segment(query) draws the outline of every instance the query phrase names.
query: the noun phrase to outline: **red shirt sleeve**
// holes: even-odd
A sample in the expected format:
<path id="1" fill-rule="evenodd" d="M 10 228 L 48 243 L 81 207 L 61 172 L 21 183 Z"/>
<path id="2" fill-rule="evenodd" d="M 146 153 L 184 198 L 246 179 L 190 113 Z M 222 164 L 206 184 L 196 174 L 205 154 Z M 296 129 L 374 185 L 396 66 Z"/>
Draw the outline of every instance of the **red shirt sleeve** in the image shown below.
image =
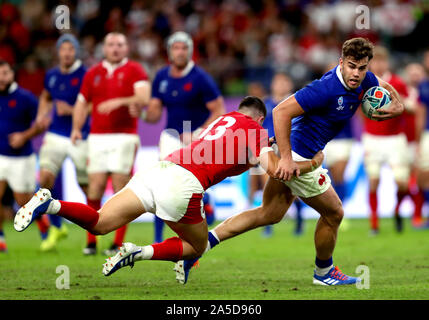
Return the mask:
<path id="1" fill-rule="evenodd" d="M 80 95 L 81 93 L 87 102 L 88 102 L 92 100 L 92 88 L 93 80 L 92 82 L 93 77 L 93 73 L 90 69 L 84 76 L 80 90 Z"/>
<path id="2" fill-rule="evenodd" d="M 148 77 L 147 74 L 142 66 L 138 63 L 134 63 L 133 66 L 132 71 L 133 69 L 132 76 L 132 82 L 133 86 L 136 82 L 143 81 L 148 81 Z"/>

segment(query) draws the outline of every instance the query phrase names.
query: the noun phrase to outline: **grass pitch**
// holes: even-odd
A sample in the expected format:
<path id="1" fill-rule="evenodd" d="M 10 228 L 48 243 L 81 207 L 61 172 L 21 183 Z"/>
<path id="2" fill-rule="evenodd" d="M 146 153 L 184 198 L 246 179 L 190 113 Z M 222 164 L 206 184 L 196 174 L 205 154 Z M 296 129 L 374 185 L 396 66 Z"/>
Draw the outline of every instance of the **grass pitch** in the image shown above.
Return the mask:
<path id="1" fill-rule="evenodd" d="M 314 258 L 313 234 L 316 220 L 306 220 L 304 235 L 297 237 L 292 234 L 294 222 L 288 219 L 274 226 L 274 235 L 270 238 L 262 238 L 262 229 L 257 229 L 222 243 L 204 256 L 200 261 L 200 267 L 191 271 L 188 285 L 176 284 L 172 263 L 160 261 L 138 261 L 132 269 L 127 267 L 106 278 L 101 272 L 105 257 L 100 252 L 95 256 L 85 257 L 82 253 L 86 238 L 85 231 L 68 223 L 69 237 L 59 243 L 57 251 L 46 253 L 39 252 L 40 239 L 37 227 L 33 225 L 22 233 L 15 232 L 10 221 L 4 227 L 9 250 L 7 254 L 0 253 L 0 300 L 28 299 L 91 300 L 121 299 L 134 300 L 245 300 L 345 299 L 349 300 L 370 299 L 429 299 L 429 230 L 414 231 L 407 221 L 403 234 L 395 233 L 392 219 L 381 219 L 381 233 L 375 237 L 368 236 L 368 220 L 348 220 L 349 229 L 340 231 L 333 262 L 349 275 L 357 276 L 356 268 L 359 264 L 369 266 L 370 276 L 369 289 L 358 289 L 354 286 L 326 287 L 312 285 Z M 126 240 L 141 245 L 150 244 L 153 238 L 153 225 L 149 223 L 134 223 L 129 226 Z M 57 282 L 64 284 L 58 277 L 65 276 L 63 269 L 57 266 L 67 266 L 70 277 L 70 289 L 57 289 Z M 99 251 L 109 246 L 113 235 L 108 235 L 99 239 Z M 174 234 L 166 227 L 166 238 Z"/>

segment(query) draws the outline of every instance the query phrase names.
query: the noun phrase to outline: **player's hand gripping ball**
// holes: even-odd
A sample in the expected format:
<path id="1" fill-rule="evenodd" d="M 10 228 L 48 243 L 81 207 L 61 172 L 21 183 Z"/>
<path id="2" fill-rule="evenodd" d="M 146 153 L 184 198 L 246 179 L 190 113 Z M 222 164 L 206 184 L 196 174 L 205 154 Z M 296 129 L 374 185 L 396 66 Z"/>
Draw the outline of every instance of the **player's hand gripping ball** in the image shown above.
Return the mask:
<path id="1" fill-rule="evenodd" d="M 384 107 L 388 106 L 391 102 L 391 98 L 389 92 L 381 86 L 376 86 L 371 88 L 366 91 L 363 97 L 362 104 L 361 103 L 362 110 L 366 117 L 370 119 L 375 120 L 372 116 L 379 113 L 378 111 Z"/>

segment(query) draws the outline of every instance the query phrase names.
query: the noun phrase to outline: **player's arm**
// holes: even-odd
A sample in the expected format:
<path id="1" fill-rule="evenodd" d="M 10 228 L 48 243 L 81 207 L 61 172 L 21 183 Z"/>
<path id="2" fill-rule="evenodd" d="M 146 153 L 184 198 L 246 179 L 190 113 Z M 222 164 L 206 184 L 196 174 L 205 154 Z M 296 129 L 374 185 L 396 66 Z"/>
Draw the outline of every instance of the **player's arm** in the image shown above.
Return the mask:
<path id="1" fill-rule="evenodd" d="M 299 176 L 300 173 L 298 165 L 293 161 L 292 157 L 290 140 L 290 136 L 292 123 L 292 119 L 305 113 L 293 95 L 283 101 L 273 109 L 273 120 L 276 139 L 281 159 L 279 161 L 274 177 L 281 180 L 290 180 L 294 175 Z"/>
<path id="2" fill-rule="evenodd" d="M 261 167 L 267 172 L 267 174 L 274 178 L 276 178 L 275 174 L 280 158 L 276 156 L 275 151 L 270 151 L 264 152 L 262 149 L 259 159 Z M 322 164 L 324 159 L 324 155 L 322 151 L 318 151 L 311 161 L 304 161 L 296 162 L 298 168 L 302 174 L 310 172 L 316 169 Z"/>
<path id="3" fill-rule="evenodd" d="M 224 104 L 224 100 L 222 96 L 220 96 L 215 99 L 206 103 L 206 107 L 210 112 L 210 114 L 208 118 L 201 127 L 203 128 L 207 128 L 209 124 L 213 122 L 215 120 L 220 116 L 226 113 L 226 109 Z"/>
<path id="4" fill-rule="evenodd" d="M 416 110 L 415 108 L 416 126 L 416 139 L 417 143 L 419 143 L 426 126 L 426 118 L 427 108 L 423 105 L 421 103 L 417 103 Z"/>
<path id="5" fill-rule="evenodd" d="M 163 106 L 162 102 L 159 98 L 153 97 L 149 100 L 148 107 L 144 109 L 141 113 L 140 118 L 146 122 L 151 123 L 156 123 L 161 119 Z"/>
<path id="6" fill-rule="evenodd" d="M 378 111 L 379 114 L 373 114 L 373 119 L 378 120 L 385 120 L 393 118 L 398 116 L 402 114 L 405 108 L 402 99 L 399 94 L 394 87 L 385 81 L 377 77 L 380 86 L 386 89 L 390 94 L 392 100 L 387 108 L 380 108 Z"/>
<path id="7" fill-rule="evenodd" d="M 72 128 L 71 137 L 70 137 L 73 144 L 75 144 L 77 140 L 81 140 L 82 138 L 82 128 L 84 125 L 88 116 L 89 110 L 89 104 L 86 100 L 84 96 L 80 93 L 76 101 L 75 105 L 73 109 L 72 120 Z"/>
<path id="8" fill-rule="evenodd" d="M 50 116 L 53 107 L 52 98 L 49 92 L 45 89 L 44 88 L 40 95 L 39 100 L 38 109 L 36 117 L 35 124 L 39 126 L 40 130 L 44 131 L 48 128 L 51 121 Z"/>
<path id="9" fill-rule="evenodd" d="M 97 108 L 98 112 L 103 113 L 108 113 L 123 106 L 126 106 L 131 108 L 130 112 L 133 116 L 137 114 L 137 108 L 142 107 L 148 104 L 150 96 L 151 88 L 149 81 L 139 81 L 139 85 L 134 85 L 134 95 L 126 97 L 121 97 L 109 99 L 99 104 Z"/>
<path id="10" fill-rule="evenodd" d="M 17 149 L 21 148 L 27 141 L 38 135 L 44 131 L 36 122 L 33 122 L 32 126 L 26 130 L 24 131 L 11 133 L 8 137 L 9 143 L 12 148 Z"/>

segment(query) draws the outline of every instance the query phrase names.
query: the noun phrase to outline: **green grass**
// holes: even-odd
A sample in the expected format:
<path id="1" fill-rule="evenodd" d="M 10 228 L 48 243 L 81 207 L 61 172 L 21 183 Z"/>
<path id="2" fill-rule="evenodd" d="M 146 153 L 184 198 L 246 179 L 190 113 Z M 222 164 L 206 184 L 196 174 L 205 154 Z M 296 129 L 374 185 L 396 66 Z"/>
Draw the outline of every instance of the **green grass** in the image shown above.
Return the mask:
<path id="1" fill-rule="evenodd" d="M 6 223 L 5 229 L 9 252 L 0 256 L 0 300 L 11 299 L 90 299 L 118 299 L 173 300 L 274 299 L 429 299 L 429 252 L 428 248 L 429 230 L 414 231 L 408 223 L 403 234 L 398 235 L 393 230 L 393 220 L 383 219 L 381 223 L 381 233 L 376 237 L 368 237 L 368 222 L 364 220 L 348 220 L 349 228 L 345 231 L 341 230 L 333 260 L 345 273 L 356 276 L 356 267 L 362 263 L 370 268 L 370 289 L 358 289 L 354 286 L 324 287 L 311 285 L 314 265 L 313 233 L 316 220 L 307 220 L 304 236 L 298 237 L 292 236 L 293 221 L 283 221 L 274 227 L 274 236 L 268 239 L 261 237 L 261 229 L 252 231 L 223 243 L 205 255 L 200 261 L 200 267 L 191 272 L 189 283 L 184 286 L 175 282 L 172 262 L 152 261 L 137 262 L 133 269 L 125 268 L 106 278 L 101 272 L 105 257 L 100 254 L 92 257 L 83 257 L 82 250 L 86 237 L 85 232 L 74 225 L 68 225 L 70 237 L 60 243 L 57 252 L 43 253 L 38 251 L 40 243 L 37 227 L 33 225 L 23 233 L 18 233 L 13 230 L 11 222 Z M 127 240 L 141 245 L 150 243 L 153 237 L 153 226 L 147 222 L 129 225 Z M 61 274 L 55 273 L 58 265 L 67 265 L 70 271 L 70 290 L 60 290 L 56 288 L 56 280 Z M 101 248 L 106 248 L 111 242 L 112 234 L 100 239 Z M 173 233 L 168 231 L 166 237 Z"/>

